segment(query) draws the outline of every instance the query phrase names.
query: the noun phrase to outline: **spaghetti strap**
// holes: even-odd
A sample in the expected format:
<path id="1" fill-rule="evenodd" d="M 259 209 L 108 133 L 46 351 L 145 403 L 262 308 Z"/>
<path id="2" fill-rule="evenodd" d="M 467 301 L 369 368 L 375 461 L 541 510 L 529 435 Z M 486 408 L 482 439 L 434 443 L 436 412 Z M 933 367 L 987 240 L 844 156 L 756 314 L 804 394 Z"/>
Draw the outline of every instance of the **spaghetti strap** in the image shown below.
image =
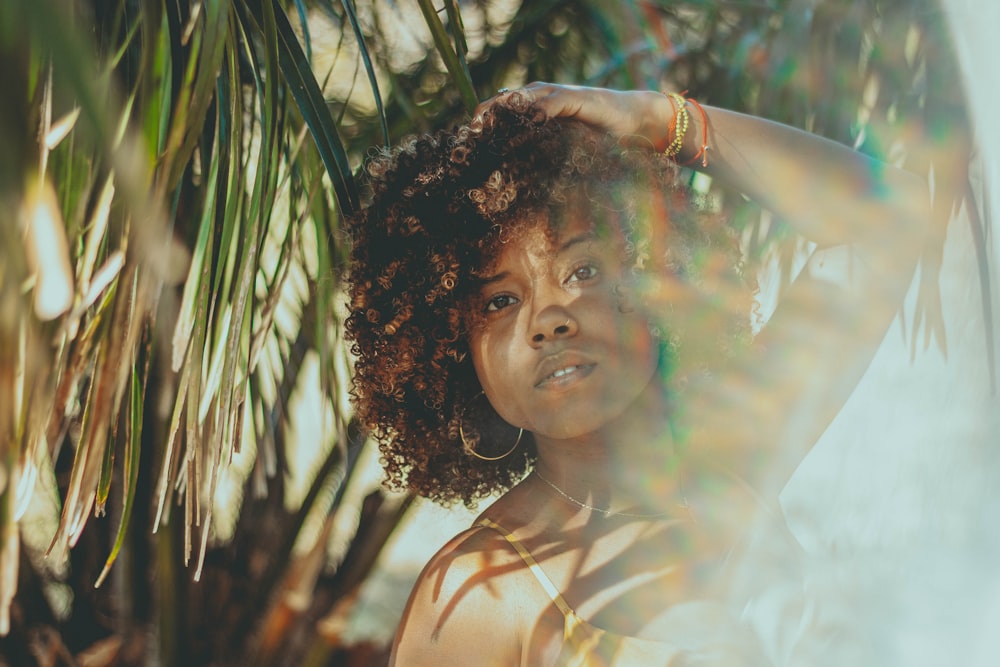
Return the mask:
<path id="1" fill-rule="evenodd" d="M 574 612 L 561 595 L 556 587 L 544 572 L 541 567 L 524 545 L 502 526 L 486 518 L 482 518 L 475 524 L 490 528 L 500 533 L 513 547 L 539 582 L 552 601 L 565 617 L 575 616 Z"/>

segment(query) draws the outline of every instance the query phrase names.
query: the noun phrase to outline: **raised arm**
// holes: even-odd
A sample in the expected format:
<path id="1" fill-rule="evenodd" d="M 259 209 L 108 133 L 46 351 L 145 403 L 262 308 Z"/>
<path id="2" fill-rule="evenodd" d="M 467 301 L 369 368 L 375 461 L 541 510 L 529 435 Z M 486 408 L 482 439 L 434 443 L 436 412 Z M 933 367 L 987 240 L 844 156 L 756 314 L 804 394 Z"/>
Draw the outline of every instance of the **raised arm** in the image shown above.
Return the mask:
<path id="1" fill-rule="evenodd" d="M 913 174 L 872 159 L 835 142 L 786 125 L 704 104 L 705 117 L 693 106 L 688 107 L 690 123 L 678 161 L 719 178 L 792 223 L 805 236 L 822 246 L 862 242 L 866 239 L 893 237 L 895 244 L 908 244 L 908 238 L 919 248 L 928 205 L 925 181 Z M 552 117 L 572 117 L 606 129 L 610 133 L 662 152 L 667 146 L 675 106 L 666 95 L 655 91 L 623 91 L 533 82 L 515 93 L 527 95 Z M 708 147 L 705 167 L 697 156 L 704 140 Z M 491 104 L 487 100 L 477 112 Z M 708 119 L 707 133 L 702 125 Z"/>

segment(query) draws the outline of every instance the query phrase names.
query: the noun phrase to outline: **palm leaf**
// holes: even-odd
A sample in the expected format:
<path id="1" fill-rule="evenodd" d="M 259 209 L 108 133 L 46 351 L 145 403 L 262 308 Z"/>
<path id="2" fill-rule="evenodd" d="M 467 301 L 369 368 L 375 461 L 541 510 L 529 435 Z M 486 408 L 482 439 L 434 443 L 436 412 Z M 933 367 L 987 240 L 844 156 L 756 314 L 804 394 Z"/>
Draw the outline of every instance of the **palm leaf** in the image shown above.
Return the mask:
<path id="1" fill-rule="evenodd" d="M 358 194 L 352 176 L 349 160 L 332 118 L 326 108 L 326 104 L 311 68 L 285 15 L 280 10 L 274 13 L 274 27 L 276 32 L 278 56 L 282 73 L 304 119 L 311 130 L 318 149 L 333 183 L 341 209 L 346 213 L 354 211 L 358 205 Z M 267 0 L 249 0 L 245 6 L 258 26 L 262 25 L 266 7 L 270 6 Z"/>
<path id="2" fill-rule="evenodd" d="M 430 30 L 436 48 L 461 96 L 464 105 L 467 112 L 471 113 L 479 102 L 468 70 L 461 55 L 464 43 L 464 38 L 461 34 L 461 26 L 453 26 L 456 36 L 456 46 L 453 47 L 448 38 L 447 32 L 436 11 L 431 0 L 418 0 L 419 5 L 425 21 Z"/>
<path id="3" fill-rule="evenodd" d="M 368 50 L 363 32 L 358 18 L 354 0 L 342 0 L 343 7 L 353 30 L 361 59 L 364 65 L 370 88 L 373 93 L 380 125 L 383 136 L 383 144 L 387 147 L 390 143 L 390 138 L 383 101 L 371 56 Z"/>

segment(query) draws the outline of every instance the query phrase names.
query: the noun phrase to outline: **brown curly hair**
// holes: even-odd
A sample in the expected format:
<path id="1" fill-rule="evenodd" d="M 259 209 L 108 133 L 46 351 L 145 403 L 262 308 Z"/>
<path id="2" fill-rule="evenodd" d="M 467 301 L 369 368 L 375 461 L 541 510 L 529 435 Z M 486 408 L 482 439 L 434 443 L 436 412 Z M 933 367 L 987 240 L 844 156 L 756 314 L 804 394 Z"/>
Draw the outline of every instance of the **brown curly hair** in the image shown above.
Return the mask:
<path id="1" fill-rule="evenodd" d="M 346 222 L 353 241 L 349 281 L 350 313 L 345 326 L 356 359 L 352 394 L 359 419 L 379 444 L 390 487 L 409 489 L 444 505 L 459 500 L 472 507 L 478 499 L 506 490 L 531 469 L 537 451 L 528 432 L 514 452 L 498 461 L 483 461 L 465 450 L 458 428 L 486 454 L 503 453 L 514 443 L 518 431 L 508 425 L 498 434 L 466 407 L 482 392 L 468 349 L 468 331 L 476 325 L 481 278 L 504 244 L 544 215 L 552 234 L 571 212 L 585 213 L 595 226 L 607 225 L 623 238 L 636 275 L 667 277 L 693 286 L 710 272 L 740 286 L 742 297 L 725 299 L 726 326 L 723 347 L 748 338 L 752 294 L 740 275 L 739 248 L 720 215 L 710 213 L 680 181 L 680 171 L 674 163 L 649 151 L 624 149 L 613 139 L 577 121 L 551 118 L 516 94 L 490 107 L 480 124 L 421 136 L 372 157 L 367 165 L 370 202 Z M 684 348 L 684 321 L 663 320 L 667 355 Z M 713 249 L 722 251 L 725 269 L 720 271 Z"/>

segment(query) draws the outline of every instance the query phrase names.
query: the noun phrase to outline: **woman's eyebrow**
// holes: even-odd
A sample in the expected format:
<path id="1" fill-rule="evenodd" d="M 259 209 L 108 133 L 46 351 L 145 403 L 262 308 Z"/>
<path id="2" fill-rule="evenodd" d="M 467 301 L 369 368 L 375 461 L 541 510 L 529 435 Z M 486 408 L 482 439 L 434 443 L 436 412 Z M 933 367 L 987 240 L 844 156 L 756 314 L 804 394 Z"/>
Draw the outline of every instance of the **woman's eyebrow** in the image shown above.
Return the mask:
<path id="1" fill-rule="evenodd" d="M 503 271 L 498 273 L 491 276 L 486 277 L 481 280 L 482 285 L 484 286 L 501 281 L 509 276 L 509 271 Z"/>
<path id="2" fill-rule="evenodd" d="M 554 254 L 560 254 L 578 244 L 597 240 L 597 236 L 591 230 L 572 237 L 559 245 Z M 484 286 L 504 280 L 510 275 L 508 271 L 502 271 L 496 274 L 482 278 L 480 283 Z"/>
<path id="3" fill-rule="evenodd" d="M 588 231 L 572 237 L 560 245 L 557 250 L 557 254 L 564 252 L 575 245 L 586 242 L 594 241 L 597 238 L 593 231 Z"/>

